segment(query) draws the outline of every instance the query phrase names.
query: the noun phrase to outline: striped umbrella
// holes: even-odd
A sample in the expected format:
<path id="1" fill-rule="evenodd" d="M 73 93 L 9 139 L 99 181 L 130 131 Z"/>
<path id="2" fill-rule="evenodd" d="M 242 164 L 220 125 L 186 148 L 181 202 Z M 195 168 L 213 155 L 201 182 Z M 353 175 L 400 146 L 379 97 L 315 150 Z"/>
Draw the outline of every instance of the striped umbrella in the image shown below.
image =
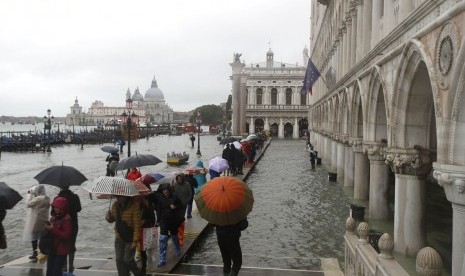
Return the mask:
<path id="1" fill-rule="evenodd" d="M 112 177 L 102 176 L 97 178 L 85 181 L 82 185 L 83 189 L 91 193 L 98 194 L 114 195 L 125 196 L 134 196 L 141 195 L 140 191 L 136 186 L 135 181 L 127 180 L 127 179 Z M 150 191 L 149 189 L 144 186 L 146 190 Z"/>

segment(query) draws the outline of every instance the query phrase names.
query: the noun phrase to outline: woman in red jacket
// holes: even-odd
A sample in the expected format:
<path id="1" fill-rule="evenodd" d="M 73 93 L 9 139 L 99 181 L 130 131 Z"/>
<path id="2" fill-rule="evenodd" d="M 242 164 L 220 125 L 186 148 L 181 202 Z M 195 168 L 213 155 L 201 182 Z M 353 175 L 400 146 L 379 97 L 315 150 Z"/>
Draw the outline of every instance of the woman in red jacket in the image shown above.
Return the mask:
<path id="1" fill-rule="evenodd" d="M 73 226 L 71 218 L 68 212 L 68 202 L 66 198 L 57 196 L 51 204 L 52 208 L 52 216 L 49 223 L 46 223 L 45 228 L 53 234 L 53 251 L 48 255 L 46 276 L 62 276 L 62 268 L 71 249 L 72 243 L 72 234 Z"/>

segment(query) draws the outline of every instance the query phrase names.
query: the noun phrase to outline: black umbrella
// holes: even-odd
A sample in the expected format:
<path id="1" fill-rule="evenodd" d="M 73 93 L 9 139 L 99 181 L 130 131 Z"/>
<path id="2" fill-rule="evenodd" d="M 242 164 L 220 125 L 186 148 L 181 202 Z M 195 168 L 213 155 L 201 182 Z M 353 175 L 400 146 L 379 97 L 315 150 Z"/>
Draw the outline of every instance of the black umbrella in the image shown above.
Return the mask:
<path id="1" fill-rule="evenodd" d="M 119 149 L 113 146 L 102 146 L 101 149 L 103 152 L 110 153 L 110 154 L 112 153 L 116 153 L 120 150 Z"/>
<path id="2" fill-rule="evenodd" d="M 235 139 L 237 138 L 231 137 L 227 137 L 222 139 L 221 138 L 220 145 L 228 144 L 239 140 Z"/>
<path id="3" fill-rule="evenodd" d="M 123 170 L 127 169 L 140 167 L 144 166 L 155 165 L 162 162 L 161 160 L 154 156 L 149 154 L 137 154 L 130 157 L 124 159 L 120 161 L 116 169 L 119 170 Z"/>
<path id="4" fill-rule="evenodd" d="M 40 184 L 46 184 L 56 186 L 61 188 L 71 186 L 78 186 L 88 179 L 84 175 L 73 167 L 61 165 L 62 166 L 53 166 L 44 170 L 34 177 Z"/>
<path id="5" fill-rule="evenodd" d="M 4 182 L 0 182 L 0 210 L 12 209 L 17 203 L 23 199 L 23 197 L 15 190 L 10 187 L 5 183 Z"/>

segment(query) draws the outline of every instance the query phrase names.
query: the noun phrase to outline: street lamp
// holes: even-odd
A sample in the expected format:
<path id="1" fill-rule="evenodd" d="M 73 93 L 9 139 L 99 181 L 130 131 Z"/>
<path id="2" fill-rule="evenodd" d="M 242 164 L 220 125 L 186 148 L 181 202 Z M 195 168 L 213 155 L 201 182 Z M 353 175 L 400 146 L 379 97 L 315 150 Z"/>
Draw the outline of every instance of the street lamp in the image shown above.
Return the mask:
<path id="1" fill-rule="evenodd" d="M 54 122 L 54 116 L 51 116 L 51 111 L 49 108 L 47 111 L 47 115 L 43 117 L 44 125 L 44 153 L 45 151 L 45 134 L 47 129 L 48 131 L 48 133 L 47 152 L 51 152 L 50 144 L 51 132 L 51 127 Z"/>
<path id="2" fill-rule="evenodd" d="M 135 120 L 137 117 L 137 116 L 133 110 L 132 115 L 131 113 L 132 105 L 132 101 L 129 97 L 126 101 L 126 108 L 128 109 L 128 113 L 126 115 L 126 112 L 123 112 L 122 116 L 123 118 L 123 123 L 126 122 L 128 144 L 128 155 L 126 156 L 130 157 L 131 155 L 131 135 L 132 121 L 136 122 L 135 121 Z"/>
<path id="3" fill-rule="evenodd" d="M 198 143 L 198 147 L 196 155 L 199 157 L 201 156 L 200 147 L 200 134 L 201 128 L 200 130 L 201 123 L 201 119 L 200 112 L 197 112 L 196 123 L 197 123 L 198 131 L 198 140 L 197 138 Z"/>
<path id="4" fill-rule="evenodd" d="M 223 116 L 223 138 L 225 138 L 226 128 L 226 116 Z"/>

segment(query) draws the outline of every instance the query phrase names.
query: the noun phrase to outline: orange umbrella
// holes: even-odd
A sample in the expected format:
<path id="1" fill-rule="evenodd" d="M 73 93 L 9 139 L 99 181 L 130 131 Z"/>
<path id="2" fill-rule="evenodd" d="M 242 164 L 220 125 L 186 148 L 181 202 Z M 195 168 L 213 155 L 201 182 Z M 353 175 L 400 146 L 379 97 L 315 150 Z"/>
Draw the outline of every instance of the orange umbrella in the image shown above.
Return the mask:
<path id="1" fill-rule="evenodd" d="M 202 218 L 213 224 L 220 225 L 229 225 L 237 223 L 246 217 L 251 212 L 254 201 L 253 194 L 249 187 L 242 181 L 233 177 L 224 176 L 220 177 L 217 177 L 206 183 L 204 187 L 195 196 L 196 204 Z"/>

